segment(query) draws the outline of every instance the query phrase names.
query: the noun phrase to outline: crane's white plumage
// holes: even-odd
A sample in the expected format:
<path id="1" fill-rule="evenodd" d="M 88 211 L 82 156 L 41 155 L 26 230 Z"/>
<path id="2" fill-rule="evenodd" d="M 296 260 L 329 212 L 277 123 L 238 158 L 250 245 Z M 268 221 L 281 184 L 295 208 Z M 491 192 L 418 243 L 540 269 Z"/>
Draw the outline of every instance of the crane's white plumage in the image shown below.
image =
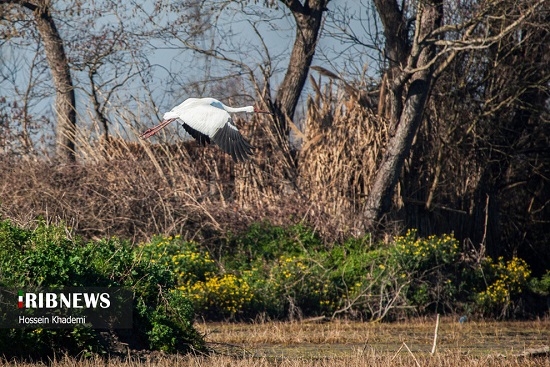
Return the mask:
<path id="1" fill-rule="evenodd" d="M 163 115 L 164 121 L 158 125 L 144 132 L 141 137 L 147 139 L 155 134 L 170 123 L 176 120 L 180 120 L 185 130 L 203 146 L 212 141 L 218 145 L 222 150 L 231 155 L 235 161 L 239 160 L 244 161 L 252 152 L 253 146 L 247 141 L 243 137 L 235 126 L 231 117 L 230 112 L 270 113 L 268 112 L 259 110 L 252 106 L 237 108 L 230 107 L 213 98 L 190 98 Z"/>

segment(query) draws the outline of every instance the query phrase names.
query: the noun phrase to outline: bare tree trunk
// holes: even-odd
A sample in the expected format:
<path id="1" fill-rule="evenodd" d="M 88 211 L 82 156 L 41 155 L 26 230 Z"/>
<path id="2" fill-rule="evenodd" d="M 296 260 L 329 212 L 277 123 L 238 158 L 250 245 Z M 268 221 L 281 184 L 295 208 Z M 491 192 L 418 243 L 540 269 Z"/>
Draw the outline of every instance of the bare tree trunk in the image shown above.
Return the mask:
<path id="1" fill-rule="evenodd" d="M 327 10 L 326 6 L 329 0 L 306 0 L 303 5 L 297 0 L 280 0 L 291 10 L 296 22 L 296 37 L 291 54 L 288 68 L 282 83 L 279 87 L 274 104 L 281 135 L 286 137 L 290 131 L 286 121 L 287 118 L 292 119 L 301 93 L 306 81 L 310 66 L 312 62 L 321 27 L 323 12 Z"/>
<path id="2" fill-rule="evenodd" d="M 98 98 L 97 87 L 93 76 L 97 74 L 95 69 L 90 69 L 88 75 L 90 81 L 92 102 L 96 116 L 104 130 L 104 139 L 105 143 L 109 143 L 109 123 L 104 113 L 104 109 L 101 105 Z"/>
<path id="3" fill-rule="evenodd" d="M 41 1 L 31 2 L 19 0 L 0 0 L 0 4 L 17 4 L 26 8 L 32 11 L 34 16 L 37 27 L 44 45 L 45 54 L 51 71 L 56 92 L 56 99 L 55 108 L 57 116 L 56 139 L 56 157 L 61 161 L 70 162 L 75 160 L 75 142 L 76 124 L 75 95 L 68 61 L 65 52 L 62 40 L 51 15 L 48 1 Z"/>
<path id="4" fill-rule="evenodd" d="M 396 1 L 380 0 L 374 0 L 375 5 L 379 14 L 384 28 L 385 42 L 385 47 L 384 51 L 388 64 L 388 69 L 382 81 L 382 86 L 380 94 L 379 111 L 379 115 L 383 117 L 390 122 L 390 133 L 394 132 L 403 107 L 402 95 L 405 85 L 401 83 L 389 85 L 406 65 L 408 56 L 410 51 L 410 46 L 408 40 L 408 33 L 407 22 L 403 13 Z"/>
<path id="5" fill-rule="evenodd" d="M 366 218 L 370 225 L 375 224 L 381 217 L 385 213 L 390 210 L 393 191 L 403 168 L 403 164 L 409 153 L 413 138 L 420 124 L 425 103 L 428 95 L 429 87 L 429 80 L 423 79 L 418 79 L 413 82 L 409 88 L 405 104 L 395 135 L 391 138 L 367 201 L 366 210 Z"/>
<path id="6" fill-rule="evenodd" d="M 402 170 L 405 159 L 409 154 L 413 139 L 417 131 L 421 121 L 426 101 L 429 95 L 433 72 L 430 62 L 435 55 L 435 45 L 432 43 L 422 44 L 423 38 L 438 27 L 441 23 L 443 13 L 442 0 L 430 0 L 423 2 L 419 2 L 414 39 L 410 50 L 406 47 L 408 39 L 399 39 L 407 36 L 408 32 L 396 31 L 406 29 L 406 25 L 395 0 L 376 0 L 375 4 L 379 12 L 387 12 L 380 15 L 383 20 L 385 34 L 390 34 L 385 45 L 391 49 L 386 52 L 399 60 L 389 60 L 396 67 L 391 67 L 387 79 L 392 92 L 389 97 L 392 105 L 390 117 L 390 123 L 396 129 L 390 139 L 379 170 L 376 176 L 366 204 L 365 217 L 367 226 L 374 226 L 390 208 L 394 189 Z M 401 108 L 402 93 L 410 82 L 407 93 Z M 403 54 L 404 50 L 408 51 L 407 64 L 403 65 Z M 402 70 L 397 72 L 397 68 Z"/>
<path id="7" fill-rule="evenodd" d="M 47 6 L 42 6 L 34 10 L 38 30 L 44 43 L 44 47 L 49 66 L 53 77 L 56 90 L 56 104 L 55 104 L 57 116 L 56 139 L 56 155 L 57 159 L 67 162 L 75 160 L 76 111 L 75 110 L 75 95 L 68 62 L 64 49 L 62 40 Z"/>

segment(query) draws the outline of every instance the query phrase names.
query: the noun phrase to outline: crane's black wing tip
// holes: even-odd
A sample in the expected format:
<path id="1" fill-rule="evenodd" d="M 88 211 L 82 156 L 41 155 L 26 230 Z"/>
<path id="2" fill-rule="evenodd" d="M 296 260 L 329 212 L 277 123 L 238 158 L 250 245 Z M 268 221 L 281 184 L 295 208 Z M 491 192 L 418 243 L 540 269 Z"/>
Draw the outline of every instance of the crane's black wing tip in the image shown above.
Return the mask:
<path id="1" fill-rule="evenodd" d="M 216 132 L 212 139 L 223 151 L 231 155 L 232 159 L 236 162 L 243 162 L 250 158 L 249 156 L 253 155 L 253 149 L 255 149 L 240 133 L 229 121 L 220 129 Z"/>

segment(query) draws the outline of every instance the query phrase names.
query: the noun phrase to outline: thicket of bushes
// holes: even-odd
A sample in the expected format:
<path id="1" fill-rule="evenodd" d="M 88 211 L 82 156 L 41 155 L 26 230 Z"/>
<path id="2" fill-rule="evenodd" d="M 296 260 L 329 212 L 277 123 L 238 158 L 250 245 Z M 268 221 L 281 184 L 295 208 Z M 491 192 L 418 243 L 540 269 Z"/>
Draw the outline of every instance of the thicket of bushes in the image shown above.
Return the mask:
<path id="1" fill-rule="evenodd" d="M 143 256 L 171 270 L 178 278 L 178 288 L 193 304 L 197 313 L 207 319 L 229 319 L 286 318 L 324 316 L 331 317 L 344 316 L 370 320 L 393 319 L 436 312 L 450 314 L 463 314 L 493 317 L 512 317 L 525 315 L 528 310 L 534 311 L 533 304 L 525 305 L 525 295 L 548 295 L 550 273 L 541 279 L 531 278 L 529 266 L 521 258 L 495 259 L 485 256 L 474 256 L 451 235 L 432 236 L 421 239 L 413 229 L 387 243 L 372 241 L 369 235 L 359 239 L 351 239 L 341 244 L 326 244 L 307 227 L 296 225 L 285 229 L 265 223 L 252 225 L 245 234 L 228 239 L 219 246 L 208 249 L 198 243 L 185 241 L 178 237 L 156 237 L 149 243 L 141 245 Z"/>
<path id="2" fill-rule="evenodd" d="M 135 297 L 133 330 L 107 333 L 84 328 L 65 330 L 38 329 L 30 330 L 0 329 L 0 354 L 7 356 L 31 354 L 39 356 L 62 352 L 72 354 L 109 352 L 113 346 L 109 344 L 115 338 L 135 348 L 140 347 L 173 352 L 204 348 L 204 342 L 192 325 L 196 316 L 209 320 L 243 320 L 305 318 L 314 316 L 349 317 L 366 320 L 393 319 L 436 312 L 496 317 L 515 316 L 526 310 L 525 294 L 548 296 L 550 288 L 550 272 L 540 279 L 531 278 L 529 266 L 521 258 L 497 259 L 482 256 L 472 257 L 451 234 L 421 238 L 412 230 L 385 243 L 373 241 L 369 236 L 340 243 L 324 243 L 310 228 L 300 225 L 283 228 L 265 223 L 253 225 L 244 233 L 227 237 L 210 246 L 186 240 L 179 236 L 156 236 L 152 241 L 135 245 L 116 238 L 85 242 L 74 236 L 66 226 L 47 225 L 41 221 L 32 229 L 18 227 L 9 221 L 1 221 L 0 226 L 0 287 L 55 286 L 123 286 L 132 288 Z"/>

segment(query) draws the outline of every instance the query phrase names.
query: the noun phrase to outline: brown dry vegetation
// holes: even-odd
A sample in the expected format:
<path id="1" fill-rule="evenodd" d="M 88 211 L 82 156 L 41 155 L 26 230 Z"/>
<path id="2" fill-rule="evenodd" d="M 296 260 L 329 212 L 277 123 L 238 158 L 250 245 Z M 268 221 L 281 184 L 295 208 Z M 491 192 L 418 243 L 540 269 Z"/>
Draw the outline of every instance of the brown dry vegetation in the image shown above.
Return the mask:
<path id="1" fill-rule="evenodd" d="M 386 142 L 388 133 L 386 124 L 370 110 L 359 104 L 355 98 L 348 98 L 339 91 L 339 95 L 335 96 L 332 84 L 325 85 L 322 92 L 312 78 L 317 94 L 308 100 L 308 113 L 305 121 L 306 139 L 300 151 L 300 185 L 313 203 L 317 203 L 315 210 L 319 212 L 325 212 L 337 223 L 339 228 L 345 228 L 359 234 L 363 229 L 361 223 L 367 196 Z"/>
<path id="2" fill-rule="evenodd" d="M 286 348 L 292 346 L 303 351 L 309 346 L 315 346 L 318 351 L 325 349 L 324 355 L 321 351 L 317 355 L 329 356 L 348 354 L 355 350 L 370 351 L 379 354 L 395 354 L 405 342 L 414 354 L 424 355 L 430 353 L 433 341 L 435 321 L 430 319 L 418 319 L 407 322 L 389 323 L 367 323 L 342 320 L 324 323 L 300 322 L 272 322 L 253 324 L 232 324 L 222 323 L 197 325 L 198 329 L 205 333 L 207 341 L 228 345 L 239 346 L 246 350 L 258 353 L 274 346 L 277 351 L 284 354 Z M 471 321 L 461 324 L 450 318 L 443 318 L 439 326 L 437 347 L 440 353 L 460 353 L 477 356 L 498 355 L 513 355 L 531 348 L 547 347 L 550 339 L 550 320 L 526 322 L 501 322 Z M 334 344 L 341 347 L 329 351 Z"/>
<path id="3" fill-rule="evenodd" d="M 126 361 L 97 359 L 80 360 L 69 358 L 61 359 L 48 363 L 4 363 L 3 366 L 37 367 L 42 366 L 65 367 L 94 367 L 101 366 L 126 367 L 157 366 L 161 367 L 176 366 L 203 367 L 280 367 L 307 367 L 311 366 L 328 367 L 346 366 L 351 367 L 398 367 L 402 366 L 447 367 L 475 367 L 479 366 L 506 367 L 548 367 L 550 363 L 547 358 L 509 358 L 488 356 L 484 357 L 474 357 L 458 353 L 439 354 L 433 357 L 414 357 L 410 355 L 402 354 L 394 356 L 387 355 L 363 354 L 358 353 L 357 355 L 346 357 L 307 359 L 302 358 L 284 359 L 264 357 L 236 357 L 221 355 L 216 355 L 208 357 L 200 356 L 160 356 L 141 359 L 131 359 Z"/>
<path id="4" fill-rule="evenodd" d="M 47 364 L 56 367 L 74 366 L 89 367 L 108 365 L 124 367 L 139 366 L 244 366 L 286 366 L 291 367 L 314 366 L 381 366 L 447 366 L 451 367 L 466 366 L 550 366 L 549 355 L 525 357 L 518 356 L 523 351 L 548 345 L 550 334 L 549 321 L 517 322 L 469 322 L 461 325 L 450 319 L 443 319 L 440 326 L 437 351 L 434 355 L 430 354 L 433 337 L 433 320 L 417 320 L 412 322 L 391 324 L 338 321 L 329 323 L 288 323 L 272 322 L 253 324 L 236 324 L 220 323 L 198 325 L 206 334 L 214 353 L 210 356 L 192 355 L 168 355 L 158 352 L 111 359 L 95 358 L 87 359 L 59 358 Z M 3 365 L 18 366 L 40 366 L 46 363 L 6 363 Z"/>
<path id="5" fill-rule="evenodd" d="M 277 164 L 272 162 L 280 155 L 267 149 L 259 150 L 255 161 L 236 166 L 215 147 L 199 148 L 193 141 L 176 144 L 151 144 L 142 141 L 132 142 L 112 136 L 109 140 L 91 141 L 81 135 L 79 146 L 80 159 L 78 164 L 59 164 L 41 159 L 24 159 L 2 155 L 1 160 L 0 181 L 1 215 L 24 223 L 41 216 L 51 220 L 63 220 L 73 227 L 76 232 L 88 238 L 116 235 L 125 238 L 144 239 L 158 233 L 169 234 L 183 234 L 188 238 L 194 238 L 198 232 L 206 233 L 210 230 L 221 232 L 228 226 L 233 230 L 240 230 L 247 224 L 269 216 L 275 224 L 280 219 L 299 212 L 299 205 L 280 205 L 274 191 L 280 191 Z M 262 136 L 250 131 L 256 145 Z M 287 196 L 283 199 L 288 204 L 291 198 Z"/>
<path id="6" fill-rule="evenodd" d="M 368 185 L 376 168 L 376 159 L 381 146 L 376 120 L 369 111 L 341 94 L 336 102 L 327 91 L 317 96 L 317 101 L 310 101 L 306 126 L 308 139 L 297 153 L 288 145 L 280 145 L 271 118 L 254 117 L 250 122 L 236 121 L 257 148 L 251 161 L 236 165 L 215 146 L 203 148 L 190 141 L 171 144 L 153 144 L 141 140 L 133 142 L 121 137 L 111 136 L 107 139 L 90 140 L 89 133 L 82 132 L 79 137 L 77 164 L 60 164 L 39 158 L 2 155 L 0 175 L 0 215 L 25 223 L 39 216 L 67 222 L 78 233 L 88 238 L 117 235 L 124 238 L 145 239 L 157 233 L 182 234 L 189 238 L 211 232 L 239 231 L 252 222 L 268 220 L 273 224 L 285 224 L 305 220 L 331 240 L 365 232 L 361 220 L 361 210 Z M 287 159 L 291 154 L 298 154 L 298 168 Z M 356 130 L 346 129 L 351 118 Z M 330 121 L 330 125 L 318 124 L 319 120 Z"/>
<path id="7" fill-rule="evenodd" d="M 327 82 L 311 80 L 316 92 L 309 100 L 301 141 L 280 143 L 272 117 L 256 116 L 249 121 L 237 120 L 237 124 L 257 148 L 252 161 L 236 164 L 215 146 L 203 148 L 192 142 L 166 143 L 174 140 L 171 131 L 163 132 L 156 144 L 127 137 L 140 135 L 134 128 L 123 135 L 94 140 L 90 131 L 80 131 L 78 139 L 76 164 L 59 164 L 34 155 L 1 154 L 0 159 L 0 216 L 24 223 L 41 216 L 51 220 L 63 220 L 86 238 L 109 236 L 143 240 L 155 234 L 180 234 L 187 238 L 204 239 L 241 231 L 250 223 L 267 220 L 273 224 L 285 225 L 304 221 L 330 242 L 370 231 L 365 221 L 366 201 L 388 140 L 387 122 L 367 102 L 358 103 L 356 96 Z M 394 210 L 386 217 L 383 235 L 406 227 L 418 228 L 420 236 L 453 232 L 459 240 L 468 240 L 492 256 L 516 254 L 529 262 L 538 274 L 544 273 L 547 238 L 548 191 L 543 173 L 550 162 L 544 154 L 547 134 L 539 128 L 529 126 L 530 140 L 519 136 L 524 152 L 521 160 L 509 155 L 502 158 L 507 165 L 506 172 L 490 180 L 496 191 L 486 194 L 488 174 L 483 174 L 491 149 L 492 126 L 479 126 L 460 120 L 463 111 L 454 112 L 452 125 L 437 109 L 439 95 L 428 106 L 427 116 L 417 135 L 393 199 Z"/>

